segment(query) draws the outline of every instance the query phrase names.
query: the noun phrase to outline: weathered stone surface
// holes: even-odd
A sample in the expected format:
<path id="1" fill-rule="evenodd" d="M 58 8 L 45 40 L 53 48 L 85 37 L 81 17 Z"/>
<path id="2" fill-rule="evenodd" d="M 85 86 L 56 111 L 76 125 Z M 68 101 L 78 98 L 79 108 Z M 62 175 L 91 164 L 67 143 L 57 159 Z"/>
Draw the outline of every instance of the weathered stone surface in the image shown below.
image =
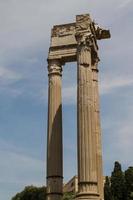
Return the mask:
<path id="1" fill-rule="evenodd" d="M 99 110 L 98 78 L 98 67 L 97 65 L 99 60 L 98 53 L 98 47 L 97 40 L 110 38 L 110 32 L 99 27 L 91 20 L 89 13 L 84 15 L 76 15 L 76 23 L 57 25 L 53 27 L 51 35 L 51 41 L 48 58 L 49 83 L 48 120 L 47 165 L 47 200 L 61 200 L 62 196 L 63 180 L 63 172 L 62 167 L 63 163 L 62 156 L 62 114 L 61 91 L 61 75 L 62 69 L 61 65 L 70 62 L 77 61 L 78 68 L 77 95 L 77 120 L 78 130 L 77 128 L 78 136 L 78 177 L 79 185 L 77 197 L 78 200 L 99 200 L 103 199 L 102 170 L 102 162 L 101 139 L 100 117 Z"/>
<path id="2" fill-rule="evenodd" d="M 56 200 L 61 200 L 62 196 L 63 188 L 62 190 L 63 178 L 63 169 L 62 148 L 62 111 L 61 90 L 61 77 L 62 69 L 61 64 L 59 60 L 53 60 L 48 63 L 49 79 L 49 88 L 48 109 L 48 127 L 47 148 L 47 200 L 53 200 L 58 199 Z"/>

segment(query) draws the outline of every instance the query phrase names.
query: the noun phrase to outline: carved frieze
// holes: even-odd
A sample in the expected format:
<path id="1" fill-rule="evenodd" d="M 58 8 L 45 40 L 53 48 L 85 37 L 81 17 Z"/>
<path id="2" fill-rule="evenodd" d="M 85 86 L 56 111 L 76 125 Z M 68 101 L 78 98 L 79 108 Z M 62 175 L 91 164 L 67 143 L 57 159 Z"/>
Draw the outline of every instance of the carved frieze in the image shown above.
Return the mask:
<path id="1" fill-rule="evenodd" d="M 75 23 L 70 23 L 72 24 L 59 25 L 58 27 L 58 25 L 53 27 L 52 32 L 52 37 L 62 37 L 75 34 Z"/>
<path id="2" fill-rule="evenodd" d="M 89 14 L 84 14 L 86 15 L 77 15 L 76 18 L 76 22 L 74 23 L 67 24 L 57 25 L 53 27 L 51 37 L 51 41 L 48 58 L 49 60 L 56 59 L 60 59 L 64 61 L 65 62 L 70 62 L 77 61 L 77 51 L 81 50 L 81 48 L 84 48 L 89 50 L 87 51 L 91 51 L 92 64 L 94 64 L 96 59 L 98 58 L 98 49 L 97 40 L 109 38 L 110 34 L 109 30 L 106 30 L 101 28 L 93 21 L 91 19 Z"/>

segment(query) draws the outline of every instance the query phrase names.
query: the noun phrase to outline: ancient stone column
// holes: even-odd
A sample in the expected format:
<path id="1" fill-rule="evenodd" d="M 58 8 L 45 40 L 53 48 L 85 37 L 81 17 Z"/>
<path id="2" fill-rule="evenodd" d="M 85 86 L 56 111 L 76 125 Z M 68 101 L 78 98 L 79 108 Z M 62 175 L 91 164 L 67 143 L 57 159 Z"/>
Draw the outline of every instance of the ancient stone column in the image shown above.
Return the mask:
<path id="1" fill-rule="evenodd" d="M 77 196 L 78 199 L 89 200 L 89 199 L 93 200 L 95 199 L 99 200 L 100 198 L 98 191 L 98 187 L 97 166 L 97 154 L 96 135 L 94 132 L 94 128 L 93 124 L 95 119 L 94 118 L 94 106 L 93 97 L 92 74 L 92 60 L 91 35 L 87 34 L 87 35 L 83 34 L 83 37 L 80 33 L 79 35 L 79 39 L 77 35 L 78 45 L 77 53 L 78 71 L 78 84 L 77 82 L 78 90 L 77 107 L 78 113 L 77 118 L 78 130 L 78 170 L 79 190 Z"/>
<path id="2" fill-rule="evenodd" d="M 60 200 L 62 199 L 63 179 L 63 169 L 62 148 L 62 111 L 61 90 L 61 75 L 62 71 L 61 62 L 58 60 L 50 60 L 52 61 L 48 61 L 49 81 L 49 86 L 48 107 L 48 126 L 47 147 L 47 200 Z"/>
<path id="3" fill-rule="evenodd" d="M 98 190 L 101 199 L 104 199 L 103 188 L 103 178 L 102 161 L 102 151 L 101 138 L 101 134 L 100 117 L 100 111 L 99 98 L 98 81 L 98 63 L 99 59 L 98 57 L 94 59 L 92 66 L 92 82 L 93 94 L 94 110 L 94 119 L 95 119 L 93 123 L 94 127 L 94 132 L 96 135 L 96 147 L 97 151 L 96 155 L 97 157 L 97 168 L 98 184 Z"/>

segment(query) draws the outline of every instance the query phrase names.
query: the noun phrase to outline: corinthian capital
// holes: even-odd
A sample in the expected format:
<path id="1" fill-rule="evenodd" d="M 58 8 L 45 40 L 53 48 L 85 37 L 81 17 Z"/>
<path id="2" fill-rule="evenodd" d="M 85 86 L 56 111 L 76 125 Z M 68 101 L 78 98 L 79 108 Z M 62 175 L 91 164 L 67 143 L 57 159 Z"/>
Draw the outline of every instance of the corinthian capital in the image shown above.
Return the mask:
<path id="1" fill-rule="evenodd" d="M 48 69 L 49 75 L 48 73 L 49 77 L 51 75 L 57 75 L 61 76 L 62 74 L 62 65 L 60 60 L 48 60 Z"/>
<path id="2" fill-rule="evenodd" d="M 77 41 L 78 46 L 77 51 L 78 49 L 78 60 L 80 64 L 85 64 L 83 65 L 89 66 L 93 64 L 98 56 L 97 53 L 97 48 L 96 48 L 94 35 L 90 32 L 83 33 L 79 32 L 81 33 L 77 32 L 75 36 Z"/>
<path id="3" fill-rule="evenodd" d="M 83 33 L 79 32 L 78 31 L 75 35 L 78 45 L 87 46 L 85 47 L 91 48 L 92 47 L 94 42 L 93 43 L 94 38 L 93 34 L 90 32 Z"/>

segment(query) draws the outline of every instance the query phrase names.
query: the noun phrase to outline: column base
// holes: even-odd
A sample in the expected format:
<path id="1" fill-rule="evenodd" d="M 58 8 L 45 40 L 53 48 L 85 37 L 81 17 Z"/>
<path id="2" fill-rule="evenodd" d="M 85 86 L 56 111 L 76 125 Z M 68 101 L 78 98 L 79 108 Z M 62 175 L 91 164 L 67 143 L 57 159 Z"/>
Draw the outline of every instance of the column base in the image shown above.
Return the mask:
<path id="1" fill-rule="evenodd" d="M 81 192 L 83 193 L 78 193 L 76 196 L 75 200 L 104 200 L 100 198 L 99 194 L 93 193 L 95 194 L 91 193 L 85 193 Z"/>
<path id="2" fill-rule="evenodd" d="M 46 199 L 47 200 L 62 200 L 63 196 L 64 195 L 52 194 L 47 194 Z"/>
<path id="3" fill-rule="evenodd" d="M 76 200 L 104 200 L 100 198 L 89 197 L 85 196 L 87 197 L 80 197 L 74 199 Z"/>
<path id="4" fill-rule="evenodd" d="M 53 176 L 48 176 L 47 179 L 47 183 L 46 196 L 46 200 L 62 200 L 63 193 L 62 189 L 63 191 L 63 178 L 64 177 L 55 175 Z"/>

